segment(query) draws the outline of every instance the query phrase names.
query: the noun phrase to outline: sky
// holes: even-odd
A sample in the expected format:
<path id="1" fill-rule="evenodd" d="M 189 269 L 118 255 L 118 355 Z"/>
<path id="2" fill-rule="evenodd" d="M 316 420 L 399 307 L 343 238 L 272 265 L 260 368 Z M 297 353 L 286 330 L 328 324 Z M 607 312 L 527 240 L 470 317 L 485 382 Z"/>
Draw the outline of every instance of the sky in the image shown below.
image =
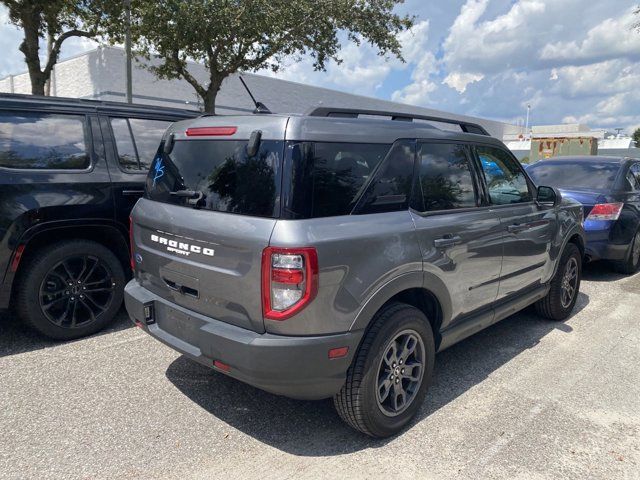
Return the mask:
<path id="1" fill-rule="evenodd" d="M 344 43 L 340 56 L 344 62 L 329 64 L 326 72 L 315 72 L 308 58 L 289 60 L 276 76 L 285 79 L 452 112 L 524 124 L 527 105 L 531 106 L 531 125 L 583 122 L 593 128 L 623 128 L 629 133 L 640 125 L 640 33 L 631 27 L 640 20 L 640 15 L 634 15 L 638 0 L 477 0 L 408 0 L 396 9 L 398 13 L 414 15 L 416 23 L 412 30 L 399 35 L 405 62 L 379 56 L 371 46 Z M 26 70 L 19 48 L 22 33 L 8 24 L 6 10 L 0 9 L 0 77 Z M 74 39 L 63 47 L 62 58 L 96 47 L 93 41 Z"/>

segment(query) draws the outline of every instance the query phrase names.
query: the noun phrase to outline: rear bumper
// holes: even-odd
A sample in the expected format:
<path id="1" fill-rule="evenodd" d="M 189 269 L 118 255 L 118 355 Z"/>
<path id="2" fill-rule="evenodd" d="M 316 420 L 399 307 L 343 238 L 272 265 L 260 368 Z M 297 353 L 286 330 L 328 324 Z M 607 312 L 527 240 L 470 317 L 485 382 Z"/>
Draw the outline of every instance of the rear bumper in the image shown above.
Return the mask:
<path id="1" fill-rule="evenodd" d="M 625 243 L 620 244 L 614 243 L 610 240 L 610 230 L 586 230 L 586 240 L 585 255 L 591 260 L 624 260 L 629 248 L 629 244 Z"/>
<path id="2" fill-rule="evenodd" d="M 143 323 L 141 327 L 150 335 L 190 358 L 206 366 L 214 368 L 214 361 L 218 360 L 231 367 L 228 372 L 216 369 L 239 380 L 269 392 L 293 398 L 306 399 L 321 399 L 331 397 L 340 390 L 345 381 L 346 373 L 362 336 L 362 332 L 351 332 L 334 335 L 311 337 L 290 337 L 254 332 L 207 317 L 180 307 L 154 294 L 143 287 L 134 279 L 125 286 L 125 304 L 131 320 Z M 347 357 L 329 360 L 328 349 L 349 346 Z M 153 304 L 156 323 L 144 324 L 144 304 Z"/>

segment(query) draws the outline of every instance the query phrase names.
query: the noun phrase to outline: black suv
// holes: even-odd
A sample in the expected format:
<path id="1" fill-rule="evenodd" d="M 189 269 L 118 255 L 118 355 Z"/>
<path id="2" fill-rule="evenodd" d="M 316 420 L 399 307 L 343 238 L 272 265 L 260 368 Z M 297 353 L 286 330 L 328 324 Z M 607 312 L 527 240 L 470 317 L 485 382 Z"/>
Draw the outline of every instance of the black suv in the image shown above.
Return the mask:
<path id="1" fill-rule="evenodd" d="M 162 135 L 172 122 L 197 116 L 195 111 L 109 102 L 6 94 L 0 94 L 0 308 L 14 307 L 22 319 L 43 334 L 58 339 L 76 338 L 96 332 L 112 321 L 122 302 L 122 289 L 129 274 L 128 245 L 128 222 L 130 210 L 144 191 L 144 181 Z"/>

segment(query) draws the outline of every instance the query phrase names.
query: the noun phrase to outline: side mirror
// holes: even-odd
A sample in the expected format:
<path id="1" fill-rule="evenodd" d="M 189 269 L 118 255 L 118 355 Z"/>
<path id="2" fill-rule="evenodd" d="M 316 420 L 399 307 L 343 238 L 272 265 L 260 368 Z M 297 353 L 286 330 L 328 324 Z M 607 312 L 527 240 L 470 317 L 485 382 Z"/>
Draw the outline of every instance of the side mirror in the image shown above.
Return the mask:
<path id="1" fill-rule="evenodd" d="M 554 187 L 544 186 L 538 186 L 537 192 L 536 203 L 540 206 L 544 206 L 553 207 L 557 206 L 561 203 L 562 199 L 561 193 L 558 189 Z"/>

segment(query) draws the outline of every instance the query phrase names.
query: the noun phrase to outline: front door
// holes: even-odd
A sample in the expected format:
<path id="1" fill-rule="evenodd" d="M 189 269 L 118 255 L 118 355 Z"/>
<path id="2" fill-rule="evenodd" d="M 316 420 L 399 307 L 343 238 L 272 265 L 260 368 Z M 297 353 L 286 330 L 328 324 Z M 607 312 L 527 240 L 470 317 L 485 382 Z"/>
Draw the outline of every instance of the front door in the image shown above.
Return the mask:
<path id="1" fill-rule="evenodd" d="M 526 176 L 517 160 L 506 150 L 500 147 L 480 145 L 474 148 L 485 179 L 488 199 L 495 214 L 499 217 L 503 233 L 503 258 L 498 295 L 498 301 L 539 283 L 547 277 L 552 264 L 550 257 L 550 246 L 557 224 L 555 208 L 539 206 L 534 201 L 535 189 Z"/>
<path id="2" fill-rule="evenodd" d="M 424 269 L 440 278 L 450 288 L 452 305 L 451 323 L 483 308 L 488 309 L 497 296 L 502 257 L 502 236 L 500 220 L 485 204 L 480 194 L 477 172 L 471 160 L 469 147 L 463 144 L 432 142 L 423 142 L 418 144 L 419 174 L 412 201 L 412 213 L 422 253 Z"/>

